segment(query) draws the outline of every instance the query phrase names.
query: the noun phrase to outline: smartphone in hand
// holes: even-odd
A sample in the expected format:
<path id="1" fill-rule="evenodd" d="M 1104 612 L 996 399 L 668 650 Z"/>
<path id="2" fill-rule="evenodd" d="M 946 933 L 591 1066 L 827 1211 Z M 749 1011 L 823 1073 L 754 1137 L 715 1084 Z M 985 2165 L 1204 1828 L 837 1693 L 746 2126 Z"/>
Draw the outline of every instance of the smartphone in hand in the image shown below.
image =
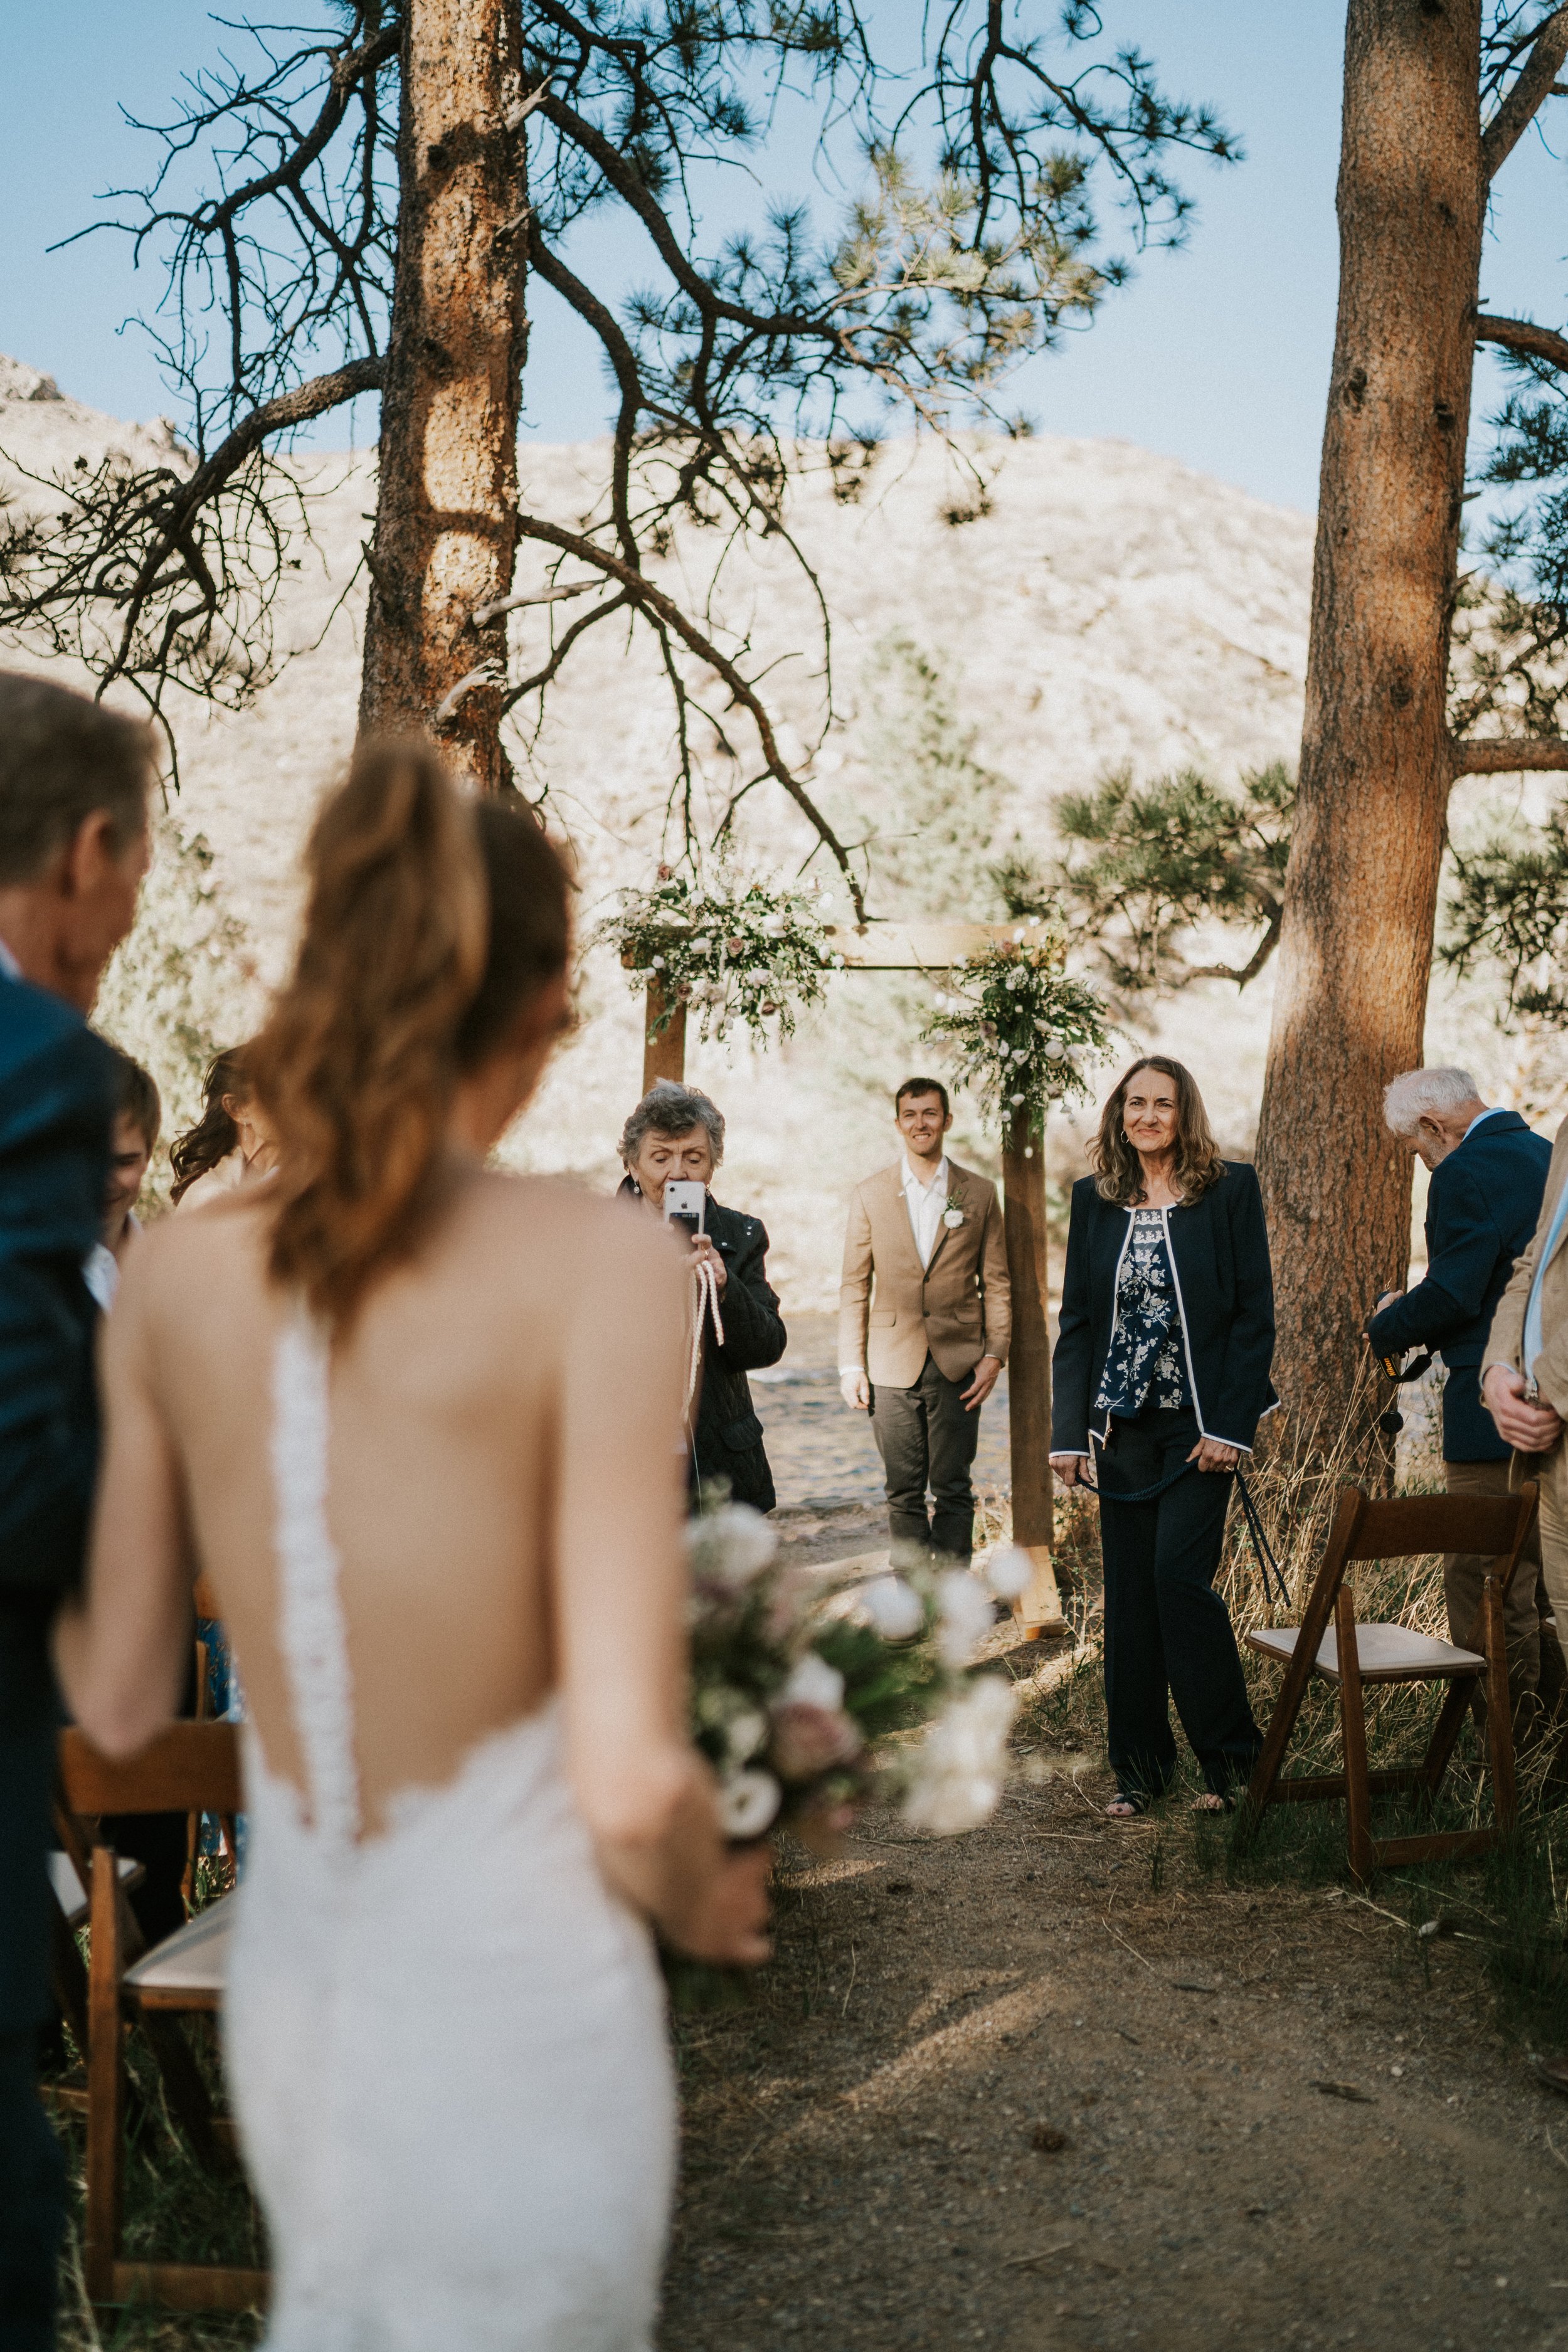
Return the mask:
<path id="1" fill-rule="evenodd" d="M 671 1179 L 665 1184 L 662 1207 L 664 1218 L 681 1226 L 695 1237 L 704 1230 L 706 1187 L 700 1182 Z"/>

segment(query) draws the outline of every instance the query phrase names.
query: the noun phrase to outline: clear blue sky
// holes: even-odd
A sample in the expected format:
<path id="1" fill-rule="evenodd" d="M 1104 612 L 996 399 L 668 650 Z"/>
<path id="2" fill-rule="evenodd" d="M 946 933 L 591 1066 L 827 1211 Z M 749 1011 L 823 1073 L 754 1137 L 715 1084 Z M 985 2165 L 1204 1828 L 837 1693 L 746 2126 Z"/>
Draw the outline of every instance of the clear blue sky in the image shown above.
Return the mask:
<path id="1" fill-rule="evenodd" d="M 1216 104 L 1245 142 L 1248 160 L 1227 171 L 1196 162 L 1187 174 L 1200 208 L 1186 250 L 1147 256 L 1135 278 L 1062 353 L 1029 364 L 1014 395 L 1047 431 L 1130 438 L 1285 504 L 1312 507 L 1333 320 L 1336 254 L 1333 210 L 1343 8 L 1332 1 L 1105 0 L 1110 35 L 1137 40 L 1158 59 L 1168 85 Z M 6 92 L 7 137 L 0 152 L 0 349 L 55 373 L 65 390 L 112 414 L 148 417 L 171 406 L 146 341 L 121 321 L 157 297 L 154 273 L 133 273 L 128 240 L 105 236 L 50 255 L 49 244 L 93 217 L 98 192 L 143 176 L 154 150 L 120 114 L 163 115 L 182 72 L 214 58 L 222 37 L 203 0 L 0 0 L 0 85 Z M 1564 312 L 1564 168 L 1533 136 L 1508 165 L 1483 290 L 1487 302 L 1560 323 Z M 536 288 L 527 396 L 529 429 L 549 441 L 600 430 L 606 408 L 596 359 L 585 335 L 543 288 Z M 778 194 L 808 194 L 798 156 L 786 148 L 776 173 Z M 606 257 L 629 279 L 645 266 L 628 231 L 626 254 Z M 1483 362 L 1477 409 L 1494 397 L 1495 381 Z"/>

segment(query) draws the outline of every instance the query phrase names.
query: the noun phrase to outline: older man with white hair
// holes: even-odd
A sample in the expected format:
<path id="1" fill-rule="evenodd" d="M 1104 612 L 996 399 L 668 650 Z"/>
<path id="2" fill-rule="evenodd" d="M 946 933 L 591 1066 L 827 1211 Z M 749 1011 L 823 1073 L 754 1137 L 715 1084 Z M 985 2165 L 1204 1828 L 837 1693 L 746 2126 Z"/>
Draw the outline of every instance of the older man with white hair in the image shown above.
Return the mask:
<path id="1" fill-rule="evenodd" d="M 1449 1492 L 1489 1496 L 1508 1493 L 1513 1448 L 1481 1400 L 1480 1369 L 1495 1310 L 1535 1229 L 1552 1151 L 1516 1112 L 1487 1106 L 1472 1076 L 1461 1068 L 1434 1067 L 1402 1074 L 1384 1089 L 1386 1125 L 1431 1171 L 1426 1222 L 1427 1265 L 1425 1278 L 1407 1291 L 1384 1294 L 1367 1332 L 1378 1353 L 1393 1357 L 1423 1346 L 1441 1354 L 1448 1370 L 1442 1402 L 1444 1477 Z M 1541 1680 L 1539 1536 L 1535 1536 L 1514 1577 L 1504 1612 L 1510 1693 L 1521 1731 L 1536 1710 L 1531 1696 Z M 1487 1565 L 1479 1556 L 1456 1554 L 1444 1559 L 1445 1588 L 1451 1638 L 1462 1646 L 1470 1640 Z M 1562 1683 L 1555 1658 L 1548 1659 L 1545 1680 L 1553 1695 Z"/>

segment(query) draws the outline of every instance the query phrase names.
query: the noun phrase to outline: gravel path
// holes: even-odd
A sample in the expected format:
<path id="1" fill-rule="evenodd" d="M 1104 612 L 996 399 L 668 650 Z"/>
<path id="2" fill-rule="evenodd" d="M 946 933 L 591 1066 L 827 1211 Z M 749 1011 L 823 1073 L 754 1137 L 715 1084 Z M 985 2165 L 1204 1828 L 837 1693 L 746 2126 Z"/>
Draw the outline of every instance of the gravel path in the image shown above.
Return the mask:
<path id="1" fill-rule="evenodd" d="M 750 1376 L 783 1512 L 811 1516 L 857 1504 L 878 1511 L 884 1493 L 881 1465 L 868 1416 L 845 1408 L 838 1391 L 836 1318 L 823 1313 L 789 1316 L 789 1348 L 780 1366 Z M 974 1484 L 982 1496 L 1005 1490 L 1009 1483 L 1005 1372 L 982 1412 Z"/>

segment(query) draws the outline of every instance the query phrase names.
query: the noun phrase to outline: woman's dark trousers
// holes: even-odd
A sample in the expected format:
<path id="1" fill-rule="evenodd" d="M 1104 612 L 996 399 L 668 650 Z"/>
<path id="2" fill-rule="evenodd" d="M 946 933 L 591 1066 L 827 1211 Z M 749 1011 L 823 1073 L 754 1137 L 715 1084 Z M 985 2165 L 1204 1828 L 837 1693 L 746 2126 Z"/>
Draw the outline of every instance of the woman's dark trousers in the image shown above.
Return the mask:
<path id="1" fill-rule="evenodd" d="M 1105 1596 L 1104 1633 L 1110 1758 L 1121 1790 L 1141 1799 L 1161 1795 L 1175 1775 L 1176 1749 L 1169 1717 L 1170 1698 L 1211 1790 L 1223 1794 L 1250 1775 L 1260 1744 L 1226 1608 L 1214 1590 L 1233 1482 L 1229 1475 L 1192 1469 L 1152 1501 L 1118 1504 L 1115 1492 L 1143 1492 L 1176 1470 L 1200 1439 L 1192 1412 L 1150 1409 L 1131 1422 L 1113 1421 L 1110 1445 L 1097 1450 Z"/>

